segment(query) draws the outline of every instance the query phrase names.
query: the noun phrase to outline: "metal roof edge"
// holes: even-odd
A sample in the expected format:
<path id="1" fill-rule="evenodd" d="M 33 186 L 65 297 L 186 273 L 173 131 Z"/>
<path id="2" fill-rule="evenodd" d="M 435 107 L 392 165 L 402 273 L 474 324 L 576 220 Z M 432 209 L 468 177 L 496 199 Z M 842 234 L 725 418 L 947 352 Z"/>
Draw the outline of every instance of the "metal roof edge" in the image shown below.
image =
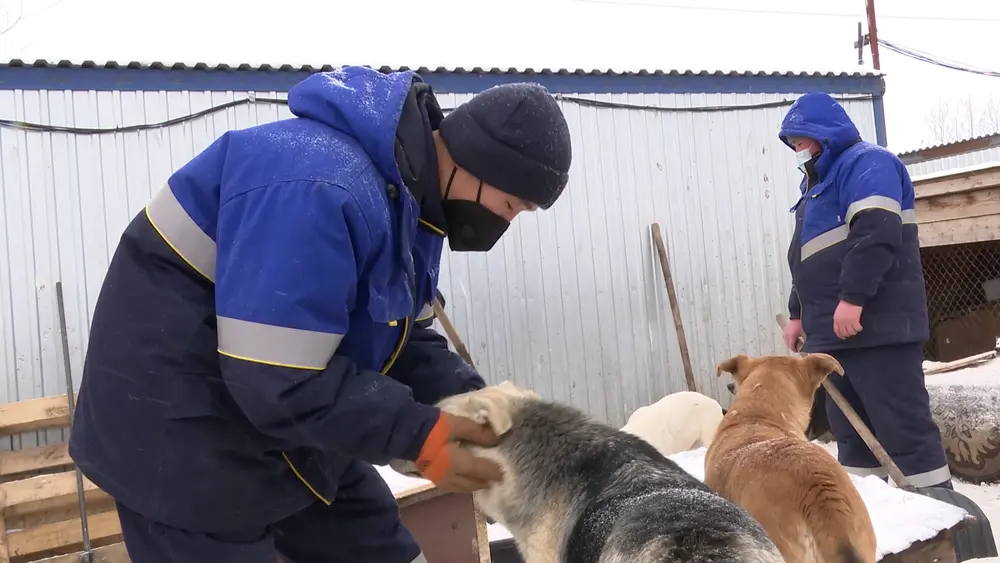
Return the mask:
<path id="1" fill-rule="evenodd" d="M 577 68 L 487 67 L 408 66 L 372 65 L 364 65 L 386 72 L 411 70 L 423 74 L 513 75 L 600 76 L 700 76 L 709 77 L 732 76 L 755 77 L 791 77 L 862 78 L 883 77 L 884 73 L 868 69 L 856 71 L 840 70 L 800 70 L 732 69 L 661 69 L 595 68 L 589 69 Z M 37 59 L 33 61 L 12 59 L 6 62 L 0 62 L 0 68 L 30 68 L 172 70 L 289 72 L 321 72 L 333 70 L 343 65 L 323 64 L 301 64 L 178 62 L 156 61 L 149 62 L 131 61 L 103 61 L 85 60 L 81 61 Z"/>

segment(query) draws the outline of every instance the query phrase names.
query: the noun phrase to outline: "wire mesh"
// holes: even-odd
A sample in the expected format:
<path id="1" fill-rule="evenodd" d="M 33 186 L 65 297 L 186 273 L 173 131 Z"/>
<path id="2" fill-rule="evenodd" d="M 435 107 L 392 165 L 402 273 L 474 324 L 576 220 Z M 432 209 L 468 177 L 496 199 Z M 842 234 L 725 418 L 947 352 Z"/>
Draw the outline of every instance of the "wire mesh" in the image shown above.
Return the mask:
<path id="1" fill-rule="evenodd" d="M 983 242 L 921 248 L 921 256 L 926 286 L 928 313 L 932 337 L 925 346 L 925 359 L 946 362 L 992 350 L 1000 333 L 1000 241 Z"/>

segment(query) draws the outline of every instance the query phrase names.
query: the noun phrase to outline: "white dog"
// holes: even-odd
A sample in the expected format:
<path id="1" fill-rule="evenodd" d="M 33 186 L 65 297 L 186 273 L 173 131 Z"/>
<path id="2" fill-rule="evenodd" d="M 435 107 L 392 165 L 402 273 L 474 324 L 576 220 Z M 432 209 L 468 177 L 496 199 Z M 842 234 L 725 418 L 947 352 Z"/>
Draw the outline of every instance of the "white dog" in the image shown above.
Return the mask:
<path id="1" fill-rule="evenodd" d="M 724 411 L 720 404 L 712 398 L 696 392 L 684 391 L 667 395 L 653 404 L 639 408 L 630 416 L 627 423 L 621 430 L 636 436 L 650 443 L 665 457 L 700 446 L 709 446 L 724 415 Z"/>

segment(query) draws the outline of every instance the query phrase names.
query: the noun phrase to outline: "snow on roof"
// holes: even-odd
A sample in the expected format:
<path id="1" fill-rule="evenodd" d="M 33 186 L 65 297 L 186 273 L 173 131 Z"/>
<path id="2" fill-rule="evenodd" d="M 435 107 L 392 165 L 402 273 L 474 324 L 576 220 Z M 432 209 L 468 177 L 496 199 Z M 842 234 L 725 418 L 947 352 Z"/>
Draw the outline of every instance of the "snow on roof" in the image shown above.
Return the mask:
<path id="1" fill-rule="evenodd" d="M 952 146 L 984 140 L 996 138 L 1000 138 L 1000 132 L 981 135 L 973 136 L 935 144 L 923 145 L 897 153 L 897 156 L 902 157 L 914 155 L 921 152 L 939 149 Z M 978 148 L 971 150 L 980 150 Z"/>
<path id="2" fill-rule="evenodd" d="M 384 71 L 413 70 L 424 73 L 473 74 L 533 74 L 556 75 L 623 76 L 725 76 L 844 77 L 880 77 L 883 73 L 869 69 L 848 68 L 844 69 L 820 69 L 806 70 L 734 68 L 724 69 L 652 69 L 621 67 L 603 69 L 508 67 L 456 67 L 417 65 L 391 65 L 368 62 L 335 64 L 315 62 L 305 63 L 281 63 L 152 61 L 148 62 L 132 61 L 51 60 L 41 59 L 31 61 L 13 59 L 0 64 L 0 68 L 68 68 L 95 69 L 99 68 L 118 69 L 201 70 L 222 70 L 308 72 L 333 70 L 344 64 L 364 64 Z"/>
<path id="3" fill-rule="evenodd" d="M 911 177 L 911 181 L 916 184 L 945 178 L 947 177 L 969 175 L 980 173 L 996 168 L 1000 167 L 1000 163 L 991 160 L 991 162 L 979 163 L 963 167 L 951 168 Z"/>

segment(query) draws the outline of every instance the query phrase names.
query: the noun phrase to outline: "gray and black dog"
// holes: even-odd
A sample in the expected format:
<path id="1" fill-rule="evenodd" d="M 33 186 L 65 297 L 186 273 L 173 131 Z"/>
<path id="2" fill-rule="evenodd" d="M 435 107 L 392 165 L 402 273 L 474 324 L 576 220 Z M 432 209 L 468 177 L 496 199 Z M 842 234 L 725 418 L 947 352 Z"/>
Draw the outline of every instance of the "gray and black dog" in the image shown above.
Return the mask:
<path id="1" fill-rule="evenodd" d="M 778 563 L 784 560 L 761 527 L 747 512 L 719 496 L 643 440 L 593 420 L 573 407 L 544 400 L 534 393 L 506 383 L 447 398 L 438 404 L 444 411 L 490 424 L 502 440 L 493 449 L 468 446 L 476 455 L 496 461 L 505 473 L 503 481 L 473 495 L 477 504 L 486 515 L 508 528 L 525 563 L 657 563 L 678 562 L 701 563 Z M 412 463 L 395 461 L 389 464 L 399 472 L 415 474 Z"/>

